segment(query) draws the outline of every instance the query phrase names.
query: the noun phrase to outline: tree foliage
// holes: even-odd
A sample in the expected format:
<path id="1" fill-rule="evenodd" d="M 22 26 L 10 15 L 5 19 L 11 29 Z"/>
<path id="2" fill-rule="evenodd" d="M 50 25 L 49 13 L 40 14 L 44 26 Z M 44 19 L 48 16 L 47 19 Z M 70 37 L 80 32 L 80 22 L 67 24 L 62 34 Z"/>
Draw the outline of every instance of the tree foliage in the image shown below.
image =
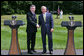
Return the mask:
<path id="1" fill-rule="evenodd" d="M 65 15 L 66 14 L 72 13 L 75 14 L 83 14 L 83 1 L 49 1 L 51 2 L 47 1 L 1 1 L 1 12 L 2 16 L 4 14 L 26 14 L 29 10 L 31 4 L 37 5 L 36 6 L 36 12 L 37 14 L 41 13 L 41 6 L 43 6 L 43 5 L 47 7 L 50 11 L 57 11 L 58 7 L 59 4 L 60 10 L 62 9 Z"/>

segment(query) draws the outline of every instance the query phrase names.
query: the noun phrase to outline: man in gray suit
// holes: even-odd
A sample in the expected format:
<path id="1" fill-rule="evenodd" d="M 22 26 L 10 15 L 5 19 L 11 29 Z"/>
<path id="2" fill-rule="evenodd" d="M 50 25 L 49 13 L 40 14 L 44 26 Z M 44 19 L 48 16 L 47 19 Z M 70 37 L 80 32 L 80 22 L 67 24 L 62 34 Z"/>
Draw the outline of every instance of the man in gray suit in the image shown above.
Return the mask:
<path id="1" fill-rule="evenodd" d="M 54 24 L 53 23 L 53 19 L 51 13 L 46 12 L 47 10 L 45 6 L 42 6 L 41 8 L 42 14 L 40 14 L 39 19 L 39 26 L 41 26 L 41 30 L 42 40 L 43 46 L 43 50 L 42 54 L 46 53 L 46 33 L 48 36 L 48 41 L 49 53 L 52 54 L 53 52 L 53 44 L 52 37 L 52 33 L 54 29 L 53 28 Z"/>

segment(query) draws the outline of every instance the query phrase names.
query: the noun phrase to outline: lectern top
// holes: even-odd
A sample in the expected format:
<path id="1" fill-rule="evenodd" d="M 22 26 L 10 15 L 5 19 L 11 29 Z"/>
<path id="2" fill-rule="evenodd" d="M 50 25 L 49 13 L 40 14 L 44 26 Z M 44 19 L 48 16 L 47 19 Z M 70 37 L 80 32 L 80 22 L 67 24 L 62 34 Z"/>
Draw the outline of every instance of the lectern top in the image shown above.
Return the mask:
<path id="1" fill-rule="evenodd" d="M 62 21 L 61 26 L 64 27 L 70 27 L 69 22 L 71 21 Z M 74 26 L 72 27 L 81 27 L 82 25 L 81 21 L 74 21 Z"/>
<path id="2" fill-rule="evenodd" d="M 16 24 L 14 25 L 24 25 L 25 23 L 21 20 L 16 20 Z M 5 20 L 4 23 L 4 25 L 11 25 L 12 20 Z"/>

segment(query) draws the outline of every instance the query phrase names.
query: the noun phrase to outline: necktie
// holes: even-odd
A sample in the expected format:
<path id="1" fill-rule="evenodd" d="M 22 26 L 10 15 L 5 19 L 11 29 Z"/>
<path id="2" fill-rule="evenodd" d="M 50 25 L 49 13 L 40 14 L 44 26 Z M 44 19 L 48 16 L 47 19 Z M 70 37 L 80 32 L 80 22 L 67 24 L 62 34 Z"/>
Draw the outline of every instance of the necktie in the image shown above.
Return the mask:
<path id="1" fill-rule="evenodd" d="M 44 20 L 46 23 L 46 15 L 44 13 L 43 18 L 44 16 Z"/>
<path id="2" fill-rule="evenodd" d="M 35 14 L 32 15 L 35 17 Z"/>

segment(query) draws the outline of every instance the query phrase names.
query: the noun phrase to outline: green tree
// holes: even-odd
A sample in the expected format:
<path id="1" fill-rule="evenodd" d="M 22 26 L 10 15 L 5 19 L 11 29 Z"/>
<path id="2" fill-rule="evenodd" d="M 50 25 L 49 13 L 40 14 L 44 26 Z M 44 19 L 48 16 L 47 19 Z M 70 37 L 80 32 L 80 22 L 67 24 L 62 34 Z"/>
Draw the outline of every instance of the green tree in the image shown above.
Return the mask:
<path id="1" fill-rule="evenodd" d="M 31 3 L 32 4 L 36 5 L 36 14 L 40 14 L 41 12 L 41 6 L 43 6 L 43 5 L 47 7 L 50 11 L 57 11 L 58 7 L 59 4 L 60 11 L 62 9 L 65 15 L 66 14 L 72 13 L 75 14 L 83 14 L 83 1 L 49 1 L 51 2 L 47 1 L 1 1 L 1 15 L 6 14 L 25 14 L 29 11 L 30 7 Z"/>

